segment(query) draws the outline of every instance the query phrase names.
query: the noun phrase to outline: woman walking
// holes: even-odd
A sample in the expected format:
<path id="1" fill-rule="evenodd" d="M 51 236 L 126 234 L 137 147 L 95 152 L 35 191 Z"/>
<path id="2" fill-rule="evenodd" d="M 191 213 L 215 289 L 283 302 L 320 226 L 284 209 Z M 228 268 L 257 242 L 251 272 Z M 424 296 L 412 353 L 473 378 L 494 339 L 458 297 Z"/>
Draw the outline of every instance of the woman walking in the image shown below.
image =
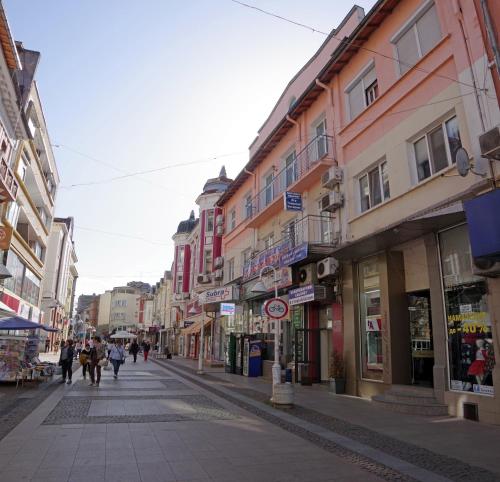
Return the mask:
<path id="1" fill-rule="evenodd" d="M 145 341 L 143 345 L 143 347 L 144 361 L 147 362 L 149 352 L 151 348 L 151 346 L 149 342 L 147 341 Z"/>
<path id="2" fill-rule="evenodd" d="M 134 339 L 130 345 L 129 349 L 129 353 L 133 356 L 133 360 L 135 364 L 137 360 L 137 355 L 139 351 L 139 346 L 136 340 Z"/>
<path id="3" fill-rule="evenodd" d="M 101 377 L 101 364 L 104 359 L 105 361 L 106 355 L 105 348 L 101 341 L 100 337 L 96 336 L 94 339 L 94 344 L 90 351 L 90 372 L 91 382 L 90 386 L 99 386 Z"/>
<path id="4" fill-rule="evenodd" d="M 62 368 L 62 379 L 59 383 L 65 383 L 67 377 L 67 384 L 72 384 L 72 368 L 74 353 L 73 344 L 73 340 L 67 340 L 65 344 L 62 346 L 60 355 L 59 364 Z"/>
<path id="5" fill-rule="evenodd" d="M 117 379 L 120 365 L 124 363 L 125 359 L 125 353 L 124 348 L 121 341 L 117 340 L 111 347 L 109 357 L 114 369 L 114 379 Z"/>
<path id="6" fill-rule="evenodd" d="M 85 347 L 81 350 L 79 357 L 79 361 L 82 368 L 83 380 L 84 378 L 85 381 L 87 372 L 88 372 L 90 376 L 90 357 L 91 351 L 89 343 L 85 343 Z"/>

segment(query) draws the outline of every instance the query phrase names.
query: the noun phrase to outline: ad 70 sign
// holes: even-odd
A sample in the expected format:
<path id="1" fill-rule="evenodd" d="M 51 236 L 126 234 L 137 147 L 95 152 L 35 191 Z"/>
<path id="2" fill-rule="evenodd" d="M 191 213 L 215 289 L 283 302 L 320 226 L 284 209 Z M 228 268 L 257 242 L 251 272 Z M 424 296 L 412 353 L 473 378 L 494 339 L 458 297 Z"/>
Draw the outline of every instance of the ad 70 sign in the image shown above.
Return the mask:
<path id="1" fill-rule="evenodd" d="M 274 319 L 280 319 L 286 317 L 288 313 L 289 308 L 287 303 L 283 300 L 279 298 L 273 298 L 265 303 L 264 307 L 264 311 L 267 316 Z"/>

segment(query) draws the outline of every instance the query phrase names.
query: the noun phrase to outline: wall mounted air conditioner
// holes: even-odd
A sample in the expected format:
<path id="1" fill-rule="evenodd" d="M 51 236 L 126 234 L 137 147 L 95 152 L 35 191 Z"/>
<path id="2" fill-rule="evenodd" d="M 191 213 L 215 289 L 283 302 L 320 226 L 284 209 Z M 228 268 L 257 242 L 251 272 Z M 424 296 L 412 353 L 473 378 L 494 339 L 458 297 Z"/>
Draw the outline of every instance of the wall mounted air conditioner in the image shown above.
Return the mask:
<path id="1" fill-rule="evenodd" d="M 317 269 L 316 264 L 311 264 L 300 267 L 298 271 L 298 280 L 300 285 L 308 285 L 317 283 L 318 278 L 317 275 Z"/>
<path id="2" fill-rule="evenodd" d="M 224 258 L 221 256 L 215 258 L 214 265 L 215 268 L 219 268 L 223 267 L 224 262 Z"/>
<path id="3" fill-rule="evenodd" d="M 207 274 L 201 274 L 197 276 L 197 280 L 199 284 L 209 283 L 210 281 L 210 276 Z"/>
<path id="4" fill-rule="evenodd" d="M 485 157 L 500 160 L 500 127 L 498 125 L 492 129 L 484 133 L 479 136 L 479 142 L 482 156 Z"/>
<path id="5" fill-rule="evenodd" d="M 216 216 L 216 225 L 218 226 L 222 226 L 224 222 L 224 216 L 221 214 L 220 214 Z"/>
<path id="6" fill-rule="evenodd" d="M 217 225 L 216 228 L 216 235 L 218 236 L 222 236 L 224 233 L 224 226 L 220 225 Z"/>
<path id="7" fill-rule="evenodd" d="M 329 257 L 321 260 L 317 263 L 317 275 L 318 279 L 326 278 L 330 276 L 334 276 L 338 273 L 339 263 L 334 257 Z"/>
<path id="8" fill-rule="evenodd" d="M 489 277 L 500 277 L 500 261 L 497 261 L 486 258 L 473 258 L 473 274 L 480 276 Z"/>
<path id="9" fill-rule="evenodd" d="M 324 196 L 321 200 L 321 207 L 323 211 L 329 211 L 331 212 L 336 210 L 343 205 L 344 199 L 343 193 L 336 191 L 332 191 Z"/>
<path id="10" fill-rule="evenodd" d="M 217 269 L 214 274 L 215 280 L 222 280 L 223 278 L 223 270 L 221 269 Z"/>
<path id="11" fill-rule="evenodd" d="M 338 184 L 342 183 L 343 177 L 343 173 L 342 168 L 337 166 L 333 166 L 324 173 L 322 177 L 322 186 L 328 189 L 332 189 Z"/>
<path id="12" fill-rule="evenodd" d="M 182 300 L 182 295 L 178 293 L 175 293 L 174 296 L 174 300 Z"/>

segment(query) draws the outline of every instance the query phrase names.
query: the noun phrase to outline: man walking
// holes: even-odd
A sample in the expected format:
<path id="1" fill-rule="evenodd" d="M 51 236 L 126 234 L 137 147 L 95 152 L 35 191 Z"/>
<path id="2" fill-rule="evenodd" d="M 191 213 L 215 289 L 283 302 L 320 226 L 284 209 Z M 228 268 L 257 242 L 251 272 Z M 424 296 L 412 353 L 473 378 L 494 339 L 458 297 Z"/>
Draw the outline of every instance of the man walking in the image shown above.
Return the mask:
<path id="1" fill-rule="evenodd" d="M 151 348 L 151 347 L 150 343 L 146 340 L 143 345 L 143 347 L 144 361 L 147 362 L 149 352 Z"/>
<path id="2" fill-rule="evenodd" d="M 129 349 L 129 353 L 133 356 L 133 360 L 135 364 L 137 360 L 137 355 L 139 351 L 139 346 L 136 340 L 134 339 L 130 345 Z"/>
<path id="3" fill-rule="evenodd" d="M 114 379 L 117 379 L 120 365 L 124 363 L 125 359 L 125 352 L 121 341 L 117 340 L 114 345 L 112 345 L 110 350 L 109 357 L 114 369 Z"/>
<path id="4" fill-rule="evenodd" d="M 105 347 L 102 345 L 100 337 L 96 336 L 94 339 L 94 344 L 90 351 L 90 372 L 91 382 L 90 386 L 99 386 L 101 377 L 102 359 L 103 361 L 106 357 Z"/>
<path id="5" fill-rule="evenodd" d="M 62 379 L 59 383 L 65 383 L 67 377 L 67 384 L 72 384 L 72 368 L 74 353 L 73 344 L 73 340 L 67 340 L 65 344 L 62 346 L 60 355 L 59 364 L 62 368 Z"/>

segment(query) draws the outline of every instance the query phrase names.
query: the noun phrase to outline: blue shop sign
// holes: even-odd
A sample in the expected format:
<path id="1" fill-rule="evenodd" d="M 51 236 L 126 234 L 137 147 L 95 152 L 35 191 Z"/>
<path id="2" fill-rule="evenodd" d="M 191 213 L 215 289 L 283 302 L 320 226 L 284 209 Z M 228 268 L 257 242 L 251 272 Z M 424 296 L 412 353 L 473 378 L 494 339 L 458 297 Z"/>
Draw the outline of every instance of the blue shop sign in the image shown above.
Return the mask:
<path id="1" fill-rule="evenodd" d="M 284 209 L 288 211 L 302 211 L 302 197 L 300 193 L 286 191 L 284 194 Z"/>
<path id="2" fill-rule="evenodd" d="M 289 266 L 308 257 L 308 243 L 304 243 L 300 245 L 292 248 L 288 251 L 282 254 L 280 258 L 280 267 L 284 267 Z"/>
<path id="3" fill-rule="evenodd" d="M 313 284 L 294 289 L 288 291 L 288 301 L 290 306 L 296 305 L 304 303 L 311 301 L 314 301 L 315 297 L 315 288 Z"/>

